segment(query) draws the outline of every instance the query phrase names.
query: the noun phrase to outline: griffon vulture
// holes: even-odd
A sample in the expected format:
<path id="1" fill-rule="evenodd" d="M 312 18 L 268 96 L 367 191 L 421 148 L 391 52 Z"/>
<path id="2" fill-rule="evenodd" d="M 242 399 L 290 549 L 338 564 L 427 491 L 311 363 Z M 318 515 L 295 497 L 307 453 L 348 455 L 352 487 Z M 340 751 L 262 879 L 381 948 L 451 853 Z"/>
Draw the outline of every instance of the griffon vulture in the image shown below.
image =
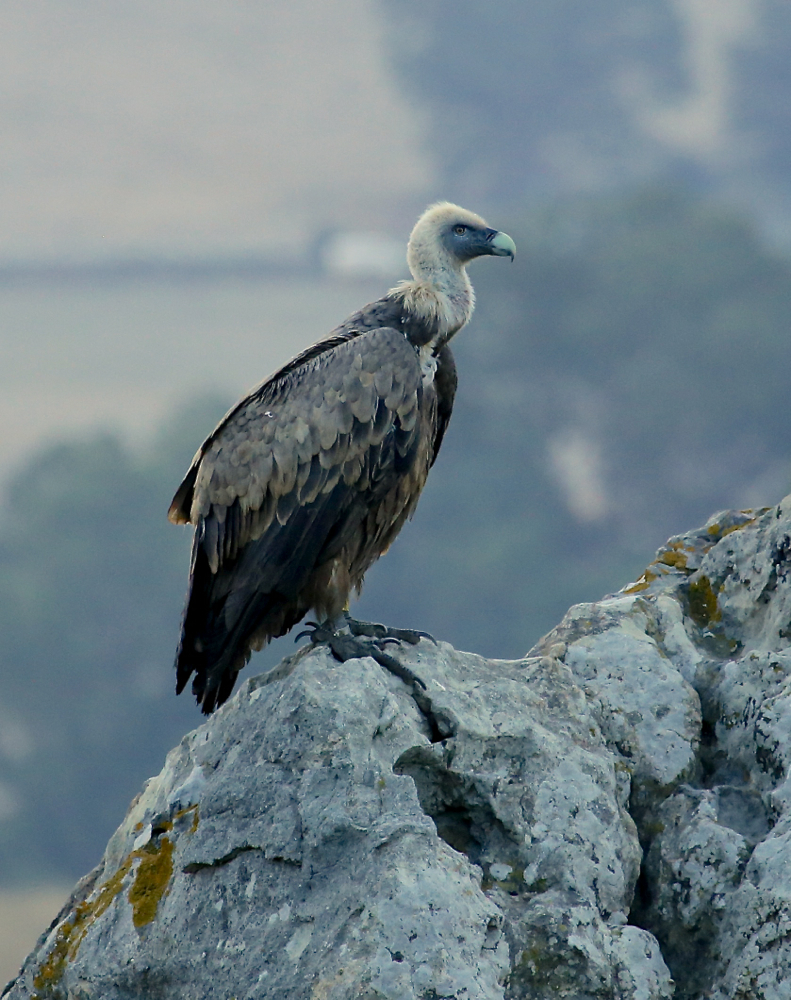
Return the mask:
<path id="1" fill-rule="evenodd" d="M 448 342 L 470 320 L 475 298 L 465 266 L 482 255 L 515 257 L 515 244 L 509 236 L 488 227 L 481 217 L 445 201 L 431 206 L 419 219 L 408 240 L 407 261 L 412 277 L 347 319 L 326 337 L 287 363 L 232 408 L 200 448 L 171 505 L 168 516 L 173 523 L 195 525 L 187 597 L 176 661 L 178 694 L 194 673 L 192 691 L 206 714 L 227 699 L 251 651 L 286 633 L 313 608 L 320 624 L 307 633 L 313 641 L 326 643 L 339 660 L 368 655 L 406 680 L 422 683 L 383 648 L 388 641 L 417 642 L 422 633 L 357 622 L 348 616 L 349 593 L 360 590 L 365 572 L 387 549 L 414 510 L 450 418 L 458 376 Z"/>

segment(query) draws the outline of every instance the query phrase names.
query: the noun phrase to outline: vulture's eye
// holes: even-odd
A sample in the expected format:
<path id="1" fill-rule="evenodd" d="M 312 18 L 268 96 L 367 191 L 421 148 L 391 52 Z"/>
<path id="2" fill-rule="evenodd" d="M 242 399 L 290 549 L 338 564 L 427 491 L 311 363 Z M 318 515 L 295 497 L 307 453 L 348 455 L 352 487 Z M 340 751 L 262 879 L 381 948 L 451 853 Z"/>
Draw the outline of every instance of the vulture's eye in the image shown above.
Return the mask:
<path id="1" fill-rule="evenodd" d="M 467 226 L 463 225 L 458 225 L 454 227 L 454 232 L 458 235 L 463 235 L 467 230 Z"/>

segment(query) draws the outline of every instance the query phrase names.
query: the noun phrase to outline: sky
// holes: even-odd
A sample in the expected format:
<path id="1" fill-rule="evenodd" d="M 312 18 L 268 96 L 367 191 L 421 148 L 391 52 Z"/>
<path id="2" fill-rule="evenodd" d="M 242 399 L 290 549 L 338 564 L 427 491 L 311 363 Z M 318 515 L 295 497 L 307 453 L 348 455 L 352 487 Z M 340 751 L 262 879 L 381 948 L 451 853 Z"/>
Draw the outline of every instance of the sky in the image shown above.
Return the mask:
<path id="1" fill-rule="evenodd" d="M 384 228 L 421 203 L 432 182 L 432 163 L 424 142 L 425 120 L 398 88 L 383 53 L 383 23 L 375 0 L 346 0 L 340 5 L 308 0 L 167 0 L 136 0 L 133 4 L 110 0 L 4 0 L 0 18 L 0 261 L 63 258 L 82 260 L 111 255 L 201 256 L 250 252 L 296 259 L 316 232 L 331 226 Z"/>

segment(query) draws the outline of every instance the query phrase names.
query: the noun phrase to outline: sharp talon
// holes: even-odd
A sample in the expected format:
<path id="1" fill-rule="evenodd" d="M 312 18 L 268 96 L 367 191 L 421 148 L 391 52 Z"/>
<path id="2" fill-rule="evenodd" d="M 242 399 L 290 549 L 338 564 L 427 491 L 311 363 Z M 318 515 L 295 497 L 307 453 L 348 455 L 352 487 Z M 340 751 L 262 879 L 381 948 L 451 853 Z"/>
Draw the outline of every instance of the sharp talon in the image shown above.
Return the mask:
<path id="1" fill-rule="evenodd" d="M 311 621 L 307 621 L 305 624 L 312 627 L 302 631 L 295 637 L 294 642 L 298 642 L 302 637 L 310 637 L 314 644 L 318 641 L 315 637 L 316 633 L 320 628 L 318 623 Z"/>

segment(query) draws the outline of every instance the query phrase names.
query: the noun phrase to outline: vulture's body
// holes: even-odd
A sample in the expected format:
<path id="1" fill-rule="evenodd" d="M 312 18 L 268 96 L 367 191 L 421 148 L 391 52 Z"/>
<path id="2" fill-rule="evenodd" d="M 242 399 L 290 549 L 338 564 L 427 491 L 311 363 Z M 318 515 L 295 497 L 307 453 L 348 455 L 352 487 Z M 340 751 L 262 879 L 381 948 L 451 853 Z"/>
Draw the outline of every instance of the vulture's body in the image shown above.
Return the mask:
<path id="1" fill-rule="evenodd" d="M 481 254 L 514 256 L 513 242 L 467 211 L 443 202 L 425 212 L 414 229 L 407 252 L 413 277 L 349 318 L 326 338 L 292 360 L 235 405 L 201 447 L 174 498 L 169 515 L 173 522 L 195 524 L 189 587 L 176 663 L 178 692 L 194 672 L 193 692 L 207 714 L 228 697 L 251 651 L 284 634 L 313 609 L 324 623 L 334 624 L 346 610 L 351 590 L 360 588 L 366 570 L 384 553 L 414 510 L 450 418 L 456 386 L 456 368 L 447 342 L 468 321 L 475 300 L 464 265 Z"/>

